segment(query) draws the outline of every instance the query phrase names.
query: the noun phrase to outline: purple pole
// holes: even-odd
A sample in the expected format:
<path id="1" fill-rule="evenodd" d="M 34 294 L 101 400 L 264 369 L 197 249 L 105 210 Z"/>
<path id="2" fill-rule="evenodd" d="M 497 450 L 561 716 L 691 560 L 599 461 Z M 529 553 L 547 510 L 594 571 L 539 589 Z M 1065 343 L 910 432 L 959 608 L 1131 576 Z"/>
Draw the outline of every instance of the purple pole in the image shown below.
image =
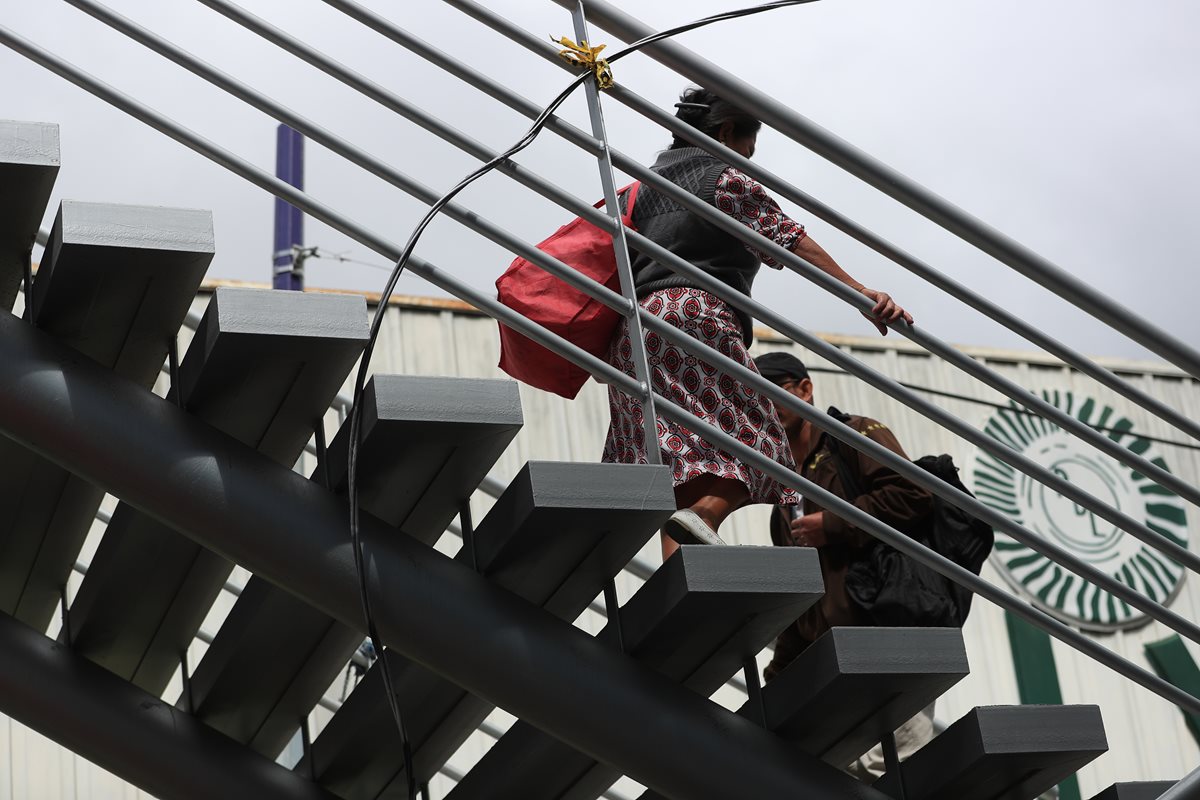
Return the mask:
<path id="1" fill-rule="evenodd" d="M 293 247 L 303 244 L 303 215 L 301 210 L 276 197 L 275 205 L 273 271 L 273 289 L 303 290 L 303 271 L 297 268 Z M 303 135 L 281 123 L 277 129 L 276 177 L 299 189 L 303 189 Z"/>

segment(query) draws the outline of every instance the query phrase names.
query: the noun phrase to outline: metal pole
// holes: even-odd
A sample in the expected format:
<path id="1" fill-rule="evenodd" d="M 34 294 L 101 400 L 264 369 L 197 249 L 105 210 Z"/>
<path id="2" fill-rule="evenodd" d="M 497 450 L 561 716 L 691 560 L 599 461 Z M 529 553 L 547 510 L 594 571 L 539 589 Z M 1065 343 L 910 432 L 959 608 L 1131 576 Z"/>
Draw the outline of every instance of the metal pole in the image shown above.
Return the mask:
<path id="1" fill-rule="evenodd" d="M 607 91 L 609 95 L 643 116 L 764 183 L 774 191 L 861 243 L 1000 324 L 1070 366 L 1123 396 L 1194 438 L 1200 439 L 1200 423 L 1126 381 L 1114 373 L 986 298 L 800 189 L 772 171 L 732 150 L 618 83 Z M 569 73 L 571 68 L 546 41 L 517 26 L 508 19 L 472 0 L 442 0 Z"/>
<path id="2" fill-rule="evenodd" d="M 1080 279 L 910 179 L 799 114 L 785 104 L 673 42 L 663 40 L 639 51 L 735 103 L 777 130 L 1048 289 L 1171 362 L 1200 380 L 1200 352 L 1130 311 L 1126 306 L 1108 297 Z M 655 32 L 648 26 L 604 0 L 585 0 L 591 19 L 609 32 L 631 42 Z M 554 0 L 558 5 L 570 9 L 576 0 Z"/>
<path id="3" fill-rule="evenodd" d="M 1124 464 L 1148 476 L 1193 503 L 1200 506 L 1200 490 L 1099 433 L 1038 396 L 914 326 L 898 325 L 895 329 L 961 369 Z M 613 151 L 616 165 L 733 236 L 765 252 L 860 311 L 870 309 L 870 300 L 787 250 L 759 235 L 657 174 Z M 844 360 L 845 354 L 794 325 L 746 297 L 711 278 L 634 231 L 630 231 L 629 242 L 673 270 L 698 281 L 709 279 L 705 288 L 813 350 L 836 351 Z M 529 104 L 484 76 L 473 73 L 378 15 L 348 0 L 323 1 L 526 114 Z M 556 118 L 551 118 L 548 128 L 564 131 L 564 136 L 590 152 L 601 154 L 604 144 Z M 1048 470 L 1033 473 L 1022 467 L 1016 467 L 1086 507 L 1091 497 L 1062 480 L 1056 487 Z M 1128 525 L 1138 526 L 1142 540 L 1163 541 L 1159 546 L 1170 550 L 1173 544 L 1124 514 L 1122 523 L 1102 514 L 1103 518 L 1129 531 Z M 891 395 L 929 417 L 929 409 L 938 409 L 895 384 L 901 393 Z M 1200 560 L 1176 545 L 1171 556 L 1200 569 Z M 994 453 L 995 441 L 980 446 L 1011 465 L 1010 449 L 1002 447 Z M 866 367 L 845 367 L 857 376 Z M 525 256 L 542 266 L 544 260 L 535 256 Z M 970 435 L 957 428 L 951 429 L 970 440 Z M 839 364 L 839 355 L 826 355 Z M 91 0 L 69 0 L 78 3 Z"/>
<path id="4" fill-rule="evenodd" d="M 1064 642 L 1181 707 L 1200 713 L 1200 701 L 1125 659 L 1119 657 L 1046 614 L 1023 603 L 966 570 L 823 490 L 720 431 L 702 422 L 660 397 L 675 421 L 703 429 L 727 450 L 765 471 L 787 486 L 810 493 L 829 509 L 925 565 L 1020 616 Z M 1 43 L 203 155 L 250 182 L 287 199 L 311 215 L 388 259 L 397 259 L 402 248 L 285 183 L 93 77 L 0 24 Z M 585 369 L 601 382 L 614 384 L 629 394 L 638 391 L 636 381 L 606 363 L 516 313 L 416 256 L 409 263 L 413 272 Z M 834 425 L 817 425 L 872 455 L 869 441 L 857 443 Z M 753 376 L 757 382 L 745 381 L 767 392 L 772 387 L 759 376 Z"/>
<path id="5" fill-rule="evenodd" d="M 1155 544 L 1181 562 L 1197 569 L 1200 558 L 1125 515 L 1106 506 L 1061 478 L 999 443 L 889 379 L 876 373 L 827 343 L 811 335 L 741 294 L 734 292 L 681 259 L 635 233 L 634 241 L 645 241 L 649 251 L 665 264 L 688 275 L 710 291 L 728 293 L 731 302 L 750 311 L 812 349 L 908 404 L 1004 461 L 1013 465 L 1146 542 Z M 52 68 L 107 99 L 112 103 L 214 159 L 251 181 L 283 196 L 334 226 L 345 225 L 341 229 L 390 258 L 396 257 L 390 243 L 379 250 L 380 239 L 333 212 L 312 202 L 307 196 L 277 179 L 266 177 L 263 173 L 123 95 L 42 52 Z M 1175 630 L 1192 639 L 1200 638 L 1196 626 L 1126 587 L 1073 558 L 1060 548 L 1057 561 L 1066 565 L 1140 609 L 1171 626 Z M 550 260 L 535 248 L 527 248 L 532 259 L 554 273 L 574 282 L 590 295 L 600 297 L 606 293 L 621 303 L 622 298 L 556 261 Z M 526 321 L 490 298 L 484 298 L 450 278 L 449 291 L 463 298 L 473 293 L 480 299 L 472 302 L 478 307 L 492 306 L 491 315 L 518 329 Z M 744 382 L 768 394 L 779 391 L 773 385 L 716 352 L 709 351 L 710 357 L 742 377 Z M 893 468 L 942 497 L 949 491 L 947 487 L 905 461 Z M 542 332 L 531 336 L 555 352 L 566 355 L 578 364 L 579 357 L 590 358 L 576 347 Z M 817 425 L 858 449 L 869 449 L 872 443 L 847 430 L 817 420 Z M 999 526 L 1013 532 L 1014 536 L 1040 552 L 1047 552 L 1055 546 L 1038 540 L 1005 518 Z M 946 499 L 960 506 L 972 503 L 987 512 L 976 515 L 999 517 L 992 510 L 963 495 L 960 500 L 953 494 Z M 101 18 L 123 22 L 122 30 L 136 30 L 137 26 L 100 6 L 96 13 L 103 12 Z M 622 375 L 606 363 L 602 368 L 605 382 L 615 383 L 611 376 Z M 683 339 L 683 345 L 690 349 L 696 346 L 695 340 Z M 899 461 L 892 453 L 886 452 L 884 462 Z M 412 262 L 418 275 L 424 263 L 418 260 Z M 95 5 L 84 0 L 71 0 L 87 8 Z M 665 182 L 669 190 L 680 191 L 673 183 Z M 647 325 L 659 322 L 647 314 Z M 429 278 L 434 283 L 437 271 L 433 270 Z M 605 215 L 599 214 L 601 221 L 612 222 Z M 679 331 L 669 330 L 667 336 L 677 335 Z M 802 409 L 800 414 L 812 413 L 812 409 Z M 786 402 L 796 403 L 789 395 Z"/>
<path id="6" fill-rule="evenodd" d="M 608 645 L 501 588 L 450 558 L 365 515 L 361 521 L 377 623 L 385 641 L 409 658 L 669 797 L 737 796 L 747 786 L 755 796 L 884 798 L 879 792 L 796 750 L 761 728 L 663 676 L 634 663 Z M 220 555 L 303 598 L 316 609 L 348 626 L 362 625 L 352 552 L 345 538 L 345 500 L 137 386 L 120 379 L 63 344 L 13 318 L 0 319 L 0 384 L 18 389 L 0 394 L 0 433 L 99 486 Z M 428 614 L 430 598 L 437 598 L 437 614 Z"/>
<path id="7" fill-rule="evenodd" d="M 136 687 L 8 616 L 0 614 L 0 711 L 152 795 L 167 800 L 337 800 L 331 794 L 310 781 L 222 735 L 195 718 Z"/>
<path id="8" fill-rule="evenodd" d="M 650 390 L 652 378 L 647 356 L 645 336 L 638 310 L 638 301 L 622 216 L 618 201 L 611 157 L 597 82 L 593 80 L 586 80 L 584 87 L 591 122 L 592 134 L 602 143 L 602 151 L 597 157 L 607 213 L 617 223 L 613 233 L 613 243 L 622 294 L 630 304 L 630 313 L 626 322 L 631 341 L 635 375 L 644 390 L 640 397 L 643 409 L 643 431 L 648 464 L 662 464 L 653 394 Z M 582 2 L 578 2 L 572 12 L 575 34 L 581 44 L 590 41 Z"/>
<path id="9" fill-rule="evenodd" d="M 1036 411 L 1088 443 L 1173 490 L 1193 503 L 1200 504 L 1200 490 L 1106 437 L 1027 390 L 916 327 L 902 326 L 900 332 L 1016 401 Z M 737 237 L 768 252 L 840 298 L 861 309 L 871 305 L 867 299 L 786 250 L 756 234 L 659 175 L 613 151 L 622 168 Z M 859 376 L 866 368 L 838 350 L 766 309 L 711 278 L 633 230 L 628 235 L 634 247 L 695 280 L 709 279 L 707 288 L 836 363 L 855 363 L 845 369 Z M 169 58 L 272 114 L 287 115 L 291 113 L 219 72 L 90 0 L 67 0 Z M 562 272 L 557 261 L 469 215 L 456 217 L 457 207 L 451 203 L 447 213 L 494 240 L 518 252 L 593 297 L 624 313 L 629 310 L 611 291 L 583 278 L 573 271 Z M 1013 451 L 982 435 L 983 445 L 972 438 L 976 430 L 966 425 L 950 428 L 999 458 L 1092 510 L 1095 499 L 1027 459 L 1022 466 L 1013 462 Z M 448 58 L 369 11 L 346 0 L 324 0 L 349 15 L 449 70 Z M 1200 558 L 1129 517 L 1111 509 L 1098 515 L 1147 542 L 1156 542 L 1175 558 L 1200 571 Z M 390 168 L 364 154 L 357 154 L 334 137 L 330 148 L 430 203 L 421 191 L 409 189 L 406 176 L 388 176 Z M 525 110 L 526 101 L 517 102 L 508 91 L 458 65 L 453 73 Z M 893 383 L 885 391 L 926 416 L 941 409 Z M 566 205 L 599 226 L 613 220 L 573 198 Z M 571 126 L 565 127 L 592 144 L 576 143 L 601 157 L 605 152 L 604 144 Z M 310 136 L 323 142 L 332 136 L 293 114 L 293 123 L 308 130 Z M 523 182 L 558 203 L 558 199 L 534 185 L 537 177 L 525 176 Z M 222 0 L 201 0 L 219 10 L 228 5 Z M 290 51 L 300 47 L 293 41 Z"/>
<path id="10" fill-rule="evenodd" d="M 744 296 L 735 293 L 731 300 L 735 303 L 744 302 L 751 312 L 771 321 L 779 328 L 818 352 L 823 352 L 836 363 L 849 364 L 847 368 L 855 371 L 855 365 L 866 380 L 882 384 L 891 394 L 896 395 L 927 415 L 946 424 L 997 457 L 1010 463 L 1016 462 L 1017 467 L 1092 510 L 1103 518 L 1113 522 L 1147 541 L 1157 543 L 1183 563 L 1194 565 L 1200 564 L 1200 558 L 1174 543 L 1168 542 L 1158 534 L 1133 520 L 1105 506 L 1047 470 L 1042 469 L 1026 459 L 1027 466 L 1023 466 L 1016 454 L 974 429 L 913 394 L 902 389 L 898 393 L 886 379 L 872 372 L 864 366 L 852 360 L 839 350 L 797 328 L 776 315 L 772 316 L 758 305 Z M 195 70 L 206 77 L 213 75 L 219 76 L 219 83 L 244 98 L 285 115 L 290 113 L 243 85 L 203 64 L 195 65 L 195 60 L 127 20 L 87 0 L 70 0 L 78 5 L 121 30 Z M 549 259 L 540 251 L 526 247 L 533 260 L 566 280 L 571 281 L 590 294 L 605 300 L 604 292 L 613 298 L 612 303 L 622 302 L 617 295 L 570 270 L 559 262 Z M 635 242 L 645 242 L 644 246 L 664 263 L 704 283 L 710 284 L 710 290 L 720 293 L 728 290 L 722 285 L 716 285 L 712 279 L 672 254 L 634 233 Z M 1141 609 L 1151 602 L 1120 584 L 1115 584 L 1114 593 Z M 334 139 L 330 146 L 339 147 L 333 135 L 315 128 L 309 122 L 301 120 L 297 124 L 310 131 L 321 141 Z M 1085 566 L 1081 568 L 1063 550 L 1062 557 L 1078 571 L 1082 568 L 1087 575 L 1099 575 L 1097 571 Z M 1149 613 L 1159 619 L 1170 613 L 1153 604 Z M 1182 622 L 1176 629 L 1193 638 L 1199 635 Z M 766 383 L 757 376 L 751 374 L 746 382 L 757 387 Z M 385 165 L 381 165 L 364 155 L 366 166 L 387 169 Z M 858 436 L 851 436 L 850 445 L 861 448 Z M 920 483 L 931 479 L 922 472 L 916 479 Z M 612 222 L 607 217 L 591 209 L 586 209 L 596 214 L 605 222 Z M 672 184 L 665 182 L 670 191 L 680 191 Z M 1102 576 L 1092 581 L 1100 583 L 1106 578 Z M 1033 546 L 1041 552 L 1048 546 Z M 915 471 L 911 465 L 905 464 L 905 468 Z M 945 488 L 938 483 L 936 490 Z M 689 195 L 686 199 L 690 201 L 695 200 Z M 1027 541 L 1031 538 L 1026 536 L 1022 541 Z M 735 225 L 739 232 L 741 227 Z"/>
<path id="11" fill-rule="evenodd" d="M 303 212 L 280 198 L 274 198 L 274 242 L 272 283 L 274 289 L 289 290 L 303 290 L 303 273 L 298 264 L 296 248 L 303 244 Z M 304 140 L 302 134 L 285 124 L 277 126 L 276 149 L 276 177 L 299 189 L 304 188 Z"/>
<path id="12" fill-rule="evenodd" d="M 1158 800 L 1197 800 L 1200 796 L 1200 767 L 1198 767 L 1161 795 Z"/>

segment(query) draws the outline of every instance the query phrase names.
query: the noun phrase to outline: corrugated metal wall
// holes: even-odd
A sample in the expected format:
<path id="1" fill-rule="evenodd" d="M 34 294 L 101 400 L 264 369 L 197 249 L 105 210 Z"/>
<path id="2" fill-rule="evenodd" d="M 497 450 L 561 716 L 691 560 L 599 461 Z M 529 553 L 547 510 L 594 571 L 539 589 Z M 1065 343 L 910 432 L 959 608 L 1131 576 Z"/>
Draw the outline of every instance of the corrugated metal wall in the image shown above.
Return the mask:
<path id="1" fill-rule="evenodd" d="M 1177 779 L 1195 766 L 1200 755 L 1178 709 L 1055 641 L 1054 650 L 1065 702 L 1096 703 L 1102 707 L 1111 750 L 1079 775 L 1085 799 L 1116 780 Z M 375 372 L 498 378 L 496 327 L 492 321 L 448 304 L 409 305 L 389 314 L 373 364 Z M 592 382 L 573 403 L 522 386 L 525 427 L 492 473 L 505 483 L 529 460 L 595 461 L 599 457 L 608 421 L 606 390 Z M 31 797 L 88 799 L 141 797 L 139 793 L 9 720 L 0 723 L 0 800 Z M 965 631 L 972 674 L 937 704 L 938 720 L 951 722 L 976 705 L 1017 703 L 1018 696 L 1003 612 L 986 602 L 977 602 Z M 893 429 L 911 457 L 933 452 L 949 452 L 960 466 L 969 487 L 976 450 L 895 401 L 847 375 L 814 373 L 817 403 L 880 419 Z M 994 403 L 1006 399 L 900 339 L 829 337 L 831 341 L 865 363 L 907 384 Z M 1035 391 L 1068 390 L 1110 406 L 1133 421 L 1136 432 L 1182 442 L 1184 437 L 1116 395 L 1034 354 L 974 350 L 972 354 L 1006 376 Z M 1110 362 L 1123 376 L 1189 415 L 1200 415 L 1200 386 L 1171 368 L 1142 363 Z M 1142 645 L 1169 635 L 1161 625 L 1151 624 L 1132 631 L 1096 635 L 1101 644 L 1148 668 Z M 724 535 L 738 544 L 768 545 L 765 506 L 738 511 Z M 1200 451 L 1164 444 L 1154 445 L 1174 473 L 1200 485 Z M 962 400 L 930 396 L 936 403 L 981 429 L 996 409 Z M 1200 618 L 1200 596 L 1194 579 L 1187 579 L 1171 607 L 1191 619 Z M 459 770 L 466 770 L 491 744 L 491 738 L 477 733 L 450 763 Z M 226 594 L 204 627 L 215 632 L 234 599 Z M 624 574 L 617 587 L 622 600 L 632 595 L 640 581 Z M 789 349 L 791 344 L 763 335 L 754 350 Z M 1200 511 L 1188 508 L 1188 534 L 1195 549 Z M 576 624 L 595 633 L 604 621 L 587 613 Z M 485 514 L 491 500 L 479 492 L 474 501 L 477 520 Z M 742 702 L 739 693 L 727 687 L 717 699 L 731 705 Z M 832 366 L 796 347 L 810 368 Z M 656 540 L 640 554 L 648 563 L 658 563 Z M 329 712 L 321 708 L 313 715 L 316 731 L 328 720 Z M 1007 586 L 990 563 L 983 574 L 998 585 Z M 452 553 L 458 541 L 448 534 L 438 546 Z M 339 677 L 327 697 L 339 700 L 343 683 Z M 512 719 L 497 711 L 492 720 L 505 727 Z M 624 781 L 617 789 L 635 796 L 633 783 Z M 204 645 L 196 643 L 191 663 L 202 657 Z M 441 797 L 447 787 L 439 780 L 431 788 Z M 330 434 L 338 423 L 331 415 L 326 421 Z M 307 460 L 298 469 L 312 469 Z"/>

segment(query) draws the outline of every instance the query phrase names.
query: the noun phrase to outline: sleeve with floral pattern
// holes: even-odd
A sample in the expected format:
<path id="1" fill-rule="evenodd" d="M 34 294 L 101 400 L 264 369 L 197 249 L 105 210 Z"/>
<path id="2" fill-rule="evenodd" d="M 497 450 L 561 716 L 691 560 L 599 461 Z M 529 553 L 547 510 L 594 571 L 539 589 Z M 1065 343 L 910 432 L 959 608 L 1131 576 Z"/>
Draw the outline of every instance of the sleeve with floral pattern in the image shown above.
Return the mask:
<path id="1" fill-rule="evenodd" d="M 805 228 L 785 214 L 761 184 L 736 168 L 728 167 L 717 181 L 714 203 L 718 209 L 789 251 L 806 235 Z M 747 248 L 768 266 L 779 270 L 782 266 L 772 258 L 747 244 Z"/>

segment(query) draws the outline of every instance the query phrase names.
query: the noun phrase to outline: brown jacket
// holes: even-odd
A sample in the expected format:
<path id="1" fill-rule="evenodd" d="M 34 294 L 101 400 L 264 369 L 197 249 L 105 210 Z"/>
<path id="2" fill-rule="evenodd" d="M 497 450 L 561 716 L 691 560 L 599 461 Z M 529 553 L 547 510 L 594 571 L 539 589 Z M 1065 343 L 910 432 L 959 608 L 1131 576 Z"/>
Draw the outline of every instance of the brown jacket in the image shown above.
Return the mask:
<path id="1" fill-rule="evenodd" d="M 854 473 L 858 475 L 863 494 L 856 499 L 849 497 L 850 492 L 843 486 L 827 434 L 822 434 L 803 460 L 797 459 L 801 475 L 834 494 L 848 500 L 869 515 L 906 533 L 932 511 L 933 501 L 929 492 L 845 443 L 839 443 L 840 451 Z M 828 543 L 818 550 L 826 592 L 822 598 L 778 638 L 773 660 L 764 673 L 767 681 L 832 626 L 866 625 L 870 622 L 851 600 L 845 589 L 845 576 L 851 564 L 864 557 L 876 539 L 826 510 L 823 529 Z M 903 457 L 908 458 L 893 433 L 881 423 L 870 418 L 851 416 L 845 421 L 854 429 Z M 771 517 L 771 538 L 776 546 L 796 546 L 790 535 L 790 510 L 785 507 L 776 507 Z M 802 508 L 805 515 L 825 510 L 807 498 Z M 830 408 L 829 414 L 845 419 L 836 409 Z"/>

